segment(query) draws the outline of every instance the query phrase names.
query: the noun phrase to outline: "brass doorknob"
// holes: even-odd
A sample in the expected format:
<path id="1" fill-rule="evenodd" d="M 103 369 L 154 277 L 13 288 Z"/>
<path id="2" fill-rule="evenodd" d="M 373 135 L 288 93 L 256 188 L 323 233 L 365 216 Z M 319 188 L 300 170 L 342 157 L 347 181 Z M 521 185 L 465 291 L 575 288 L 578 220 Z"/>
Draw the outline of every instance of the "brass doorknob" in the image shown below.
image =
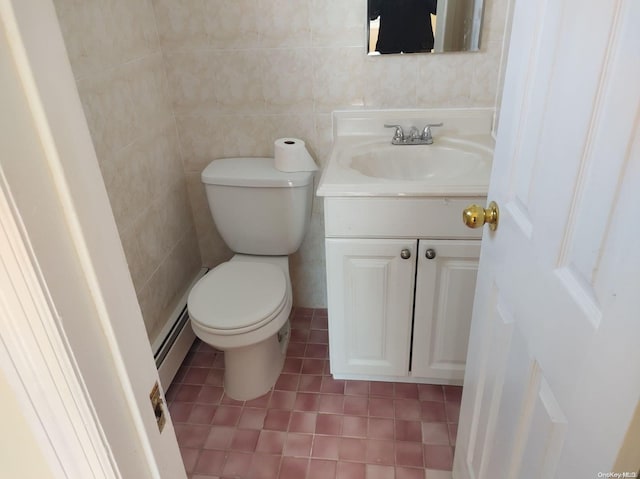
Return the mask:
<path id="1" fill-rule="evenodd" d="M 493 200 L 486 209 L 478 205 L 473 204 L 464 209 L 462 214 L 463 222 L 470 228 L 477 228 L 482 227 L 485 223 L 489 224 L 490 230 L 495 231 L 497 227 L 499 218 L 499 210 L 497 205 Z"/>

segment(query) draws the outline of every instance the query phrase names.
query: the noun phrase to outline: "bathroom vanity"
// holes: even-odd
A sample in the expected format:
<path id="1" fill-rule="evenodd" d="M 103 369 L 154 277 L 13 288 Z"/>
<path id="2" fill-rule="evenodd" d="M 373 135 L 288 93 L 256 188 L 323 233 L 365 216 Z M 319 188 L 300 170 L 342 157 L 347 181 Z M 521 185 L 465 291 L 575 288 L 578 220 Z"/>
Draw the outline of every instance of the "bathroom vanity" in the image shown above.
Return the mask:
<path id="1" fill-rule="evenodd" d="M 463 209 L 471 203 L 485 204 L 492 157 L 491 110 L 414 110 L 391 112 L 334 112 L 334 147 L 317 192 L 324 202 L 331 372 L 336 378 L 388 380 L 448 384 L 462 384 L 482 231 L 466 228 L 461 219 Z M 383 127 L 385 123 L 401 124 L 407 129 L 438 121 L 445 125 L 433 132 L 434 145 L 406 146 L 390 145 L 393 132 Z"/>

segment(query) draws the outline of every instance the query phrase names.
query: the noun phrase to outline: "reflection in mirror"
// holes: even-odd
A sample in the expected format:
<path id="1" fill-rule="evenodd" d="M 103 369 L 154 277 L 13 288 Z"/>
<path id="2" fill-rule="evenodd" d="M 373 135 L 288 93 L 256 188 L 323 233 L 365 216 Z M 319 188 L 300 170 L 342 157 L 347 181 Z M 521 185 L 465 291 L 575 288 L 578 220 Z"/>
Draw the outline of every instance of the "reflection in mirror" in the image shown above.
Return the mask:
<path id="1" fill-rule="evenodd" d="M 483 6 L 483 0 L 368 0 L 368 51 L 370 55 L 393 53 L 416 53 L 472 51 L 478 51 L 479 47 Z"/>

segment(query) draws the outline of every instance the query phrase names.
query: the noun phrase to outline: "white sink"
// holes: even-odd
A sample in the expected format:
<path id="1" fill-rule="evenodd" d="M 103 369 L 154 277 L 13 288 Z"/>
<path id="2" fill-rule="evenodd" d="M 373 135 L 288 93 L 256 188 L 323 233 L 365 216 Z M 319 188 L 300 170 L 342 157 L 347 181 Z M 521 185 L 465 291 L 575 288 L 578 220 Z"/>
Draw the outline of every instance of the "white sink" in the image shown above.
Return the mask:
<path id="1" fill-rule="evenodd" d="M 317 195 L 325 197 L 383 196 L 392 197 L 453 197 L 481 197 L 487 194 L 492 164 L 494 143 L 491 133 L 493 109 L 439 109 L 435 110 L 410 110 L 346 111 L 333 113 L 333 148 L 319 184 Z M 443 127 L 433 128 L 433 145 L 391 145 L 393 132 L 383 126 L 387 124 L 401 125 L 408 132 L 411 125 L 421 129 L 424 124 L 443 121 Z"/>
<path id="2" fill-rule="evenodd" d="M 355 170 L 368 177 L 380 178 L 392 180 L 437 182 L 444 181 L 449 184 L 457 179 L 467 182 L 469 178 L 487 179 L 490 170 L 492 153 L 490 149 L 471 142 L 444 138 L 437 138 L 432 145 L 392 145 L 387 142 L 373 142 L 355 146 L 345 153 L 340 160 L 343 166 Z"/>

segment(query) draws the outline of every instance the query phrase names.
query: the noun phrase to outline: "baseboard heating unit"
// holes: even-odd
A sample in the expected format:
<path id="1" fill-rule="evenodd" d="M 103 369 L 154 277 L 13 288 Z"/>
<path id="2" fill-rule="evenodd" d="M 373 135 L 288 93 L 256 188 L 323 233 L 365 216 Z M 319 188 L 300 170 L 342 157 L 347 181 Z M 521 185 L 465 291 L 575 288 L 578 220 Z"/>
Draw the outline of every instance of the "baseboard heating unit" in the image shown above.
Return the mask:
<path id="1" fill-rule="evenodd" d="M 157 338 L 152 342 L 152 348 L 156 365 L 158 369 L 160 380 L 164 390 L 166 392 L 179 368 L 190 349 L 196 337 L 189 323 L 189 317 L 187 307 L 187 303 L 188 293 L 193 285 L 207 272 L 207 269 L 202 269 L 194 279 L 165 324 Z"/>

